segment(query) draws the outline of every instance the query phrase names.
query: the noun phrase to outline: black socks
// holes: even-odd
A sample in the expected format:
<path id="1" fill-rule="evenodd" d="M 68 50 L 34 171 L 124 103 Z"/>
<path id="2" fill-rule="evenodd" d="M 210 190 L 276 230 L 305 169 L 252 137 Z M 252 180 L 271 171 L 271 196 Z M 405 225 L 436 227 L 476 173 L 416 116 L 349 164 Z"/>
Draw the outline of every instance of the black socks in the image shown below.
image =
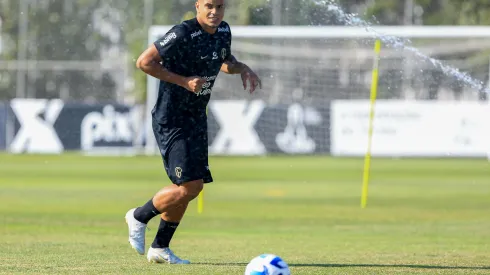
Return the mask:
<path id="1" fill-rule="evenodd" d="M 164 221 L 166 220 L 161 219 L 158 231 L 154 240 L 151 246 L 153 248 L 165 248 L 169 247 L 169 244 L 179 224 L 179 223 L 170 222 Z"/>
<path id="2" fill-rule="evenodd" d="M 134 218 L 140 222 L 146 224 L 154 217 L 160 214 L 162 214 L 154 207 L 153 203 L 151 198 L 146 204 L 141 207 L 138 207 L 134 212 Z"/>
<path id="3" fill-rule="evenodd" d="M 153 248 L 165 248 L 169 247 L 169 244 L 179 224 L 174 222 L 168 222 L 162 219 L 161 219 L 157 234 L 151 246 Z M 134 218 L 140 222 L 146 224 L 154 217 L 161 214 L 155 207 L 153 203 L 151 198 L 146 204 L 141 207 L 136 208 L 134 212 Z"/>

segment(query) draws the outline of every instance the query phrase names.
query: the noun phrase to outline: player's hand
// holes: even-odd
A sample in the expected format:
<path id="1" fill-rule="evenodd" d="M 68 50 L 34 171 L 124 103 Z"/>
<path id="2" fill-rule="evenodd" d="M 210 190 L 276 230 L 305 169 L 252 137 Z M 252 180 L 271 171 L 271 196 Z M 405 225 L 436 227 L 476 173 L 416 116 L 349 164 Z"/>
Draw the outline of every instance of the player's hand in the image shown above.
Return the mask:
<path id="1" fill-rule="evenodd" d="M 197 76 L 194 76 L 186 78 L 185 84 L 185 88 L 190 91 L 196 93 L 200 92 L 202 90 L 202 86 L 207 82 L 206 79 Z"/>
<path id="2" fill-rule="evenodd" d="M 243 84 L 244 90 L 248 89 L 247 88 L 247 82 L 249 82 L 250 83 L 249 90 L 250 93 L 253 93 L 257 87 L 258 85 L 261 90 L 262 86 L 260 78 L 251 70 L 251 69 L 247 67 L 242 71 L 241 76 Z"/>

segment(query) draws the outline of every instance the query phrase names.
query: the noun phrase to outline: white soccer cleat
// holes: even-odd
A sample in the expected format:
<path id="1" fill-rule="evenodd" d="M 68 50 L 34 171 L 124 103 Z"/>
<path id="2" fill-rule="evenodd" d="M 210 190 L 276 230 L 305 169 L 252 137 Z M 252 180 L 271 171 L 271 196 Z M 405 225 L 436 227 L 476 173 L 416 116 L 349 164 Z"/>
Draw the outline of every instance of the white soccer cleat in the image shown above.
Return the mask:
<path id="1" fill-rule="evenodd" d="M 134 217 L 134 212 L 136 208 L 133 208 L 128 211 L 125 216 L 125 219 L 128 226 L 129 232 L 129 243 L 131 244 L 132 248 L 136 250 L 140 255 L 144 255 L 145 249 L 145 233 L 147 225 L 138 221 Z"/>
<path id="2" fill-rule="evenodd" d="M 150 247 L 147 254 L 147 258 L 149 262 L 154 263 L 159 263 L 180 264 L 190 264 L 190 261 L 186 260 L 183 260 L 178 257 L 168 248 L 152 248 Z"/>

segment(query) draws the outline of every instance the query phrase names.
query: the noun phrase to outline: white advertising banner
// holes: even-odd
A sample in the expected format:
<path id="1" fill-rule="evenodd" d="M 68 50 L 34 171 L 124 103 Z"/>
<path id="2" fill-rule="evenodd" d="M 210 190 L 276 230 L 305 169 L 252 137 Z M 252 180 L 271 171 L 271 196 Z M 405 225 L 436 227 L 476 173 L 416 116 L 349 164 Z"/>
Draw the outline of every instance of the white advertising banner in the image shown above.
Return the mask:
<path id="1" fill-rule="evenodd" d="M 261 155 L 266 153 L 266 149 L 254 127 L 267 105 L 263 101 L 257 100 L 248 102 L 246 101 L 224 101 L 212 101 L 209 106 L 219 125 L 219 130 L 209 149 L 210 154 L 246 155 Z"/>
<path id="2" fill-rule="evenodd" d="M 378 100 L 375 106 L 375 117 L 373 121 L 372 156 L 422 156 L 445 157 L 486 157 L 490 149 L 490 104 L 475 102 L 414 101 L 392 101 Z M 369 120 L 369 101 L 365 100 L 359 101 L 332 101 L 331 118 L 331 153 L 335 156 L 361 156 L 367 152 Z"/>

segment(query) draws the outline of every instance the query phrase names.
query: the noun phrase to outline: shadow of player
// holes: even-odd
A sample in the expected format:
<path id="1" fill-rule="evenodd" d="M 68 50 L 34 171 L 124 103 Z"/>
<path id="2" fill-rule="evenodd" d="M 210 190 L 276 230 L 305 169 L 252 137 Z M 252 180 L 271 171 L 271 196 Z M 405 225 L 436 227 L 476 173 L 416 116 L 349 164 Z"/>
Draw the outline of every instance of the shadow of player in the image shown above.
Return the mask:
<path id="1" fill-rule="evenodd" d="M 288 267 L 326 267 L 339 268 L 343 267 L 347 268 L 354 267 L 359 267 L 390 268 L 402 268 L 425 269 L 431 269 L 468 270 L 490 270 L 490 266 L 453 266 L 435 265 L 397 264 L 333 264 L 335 263 L 330 264 L 310 263 L 306 264 L 298 263 L 288 263 Z M 195 264 L 201 265 L 220 266 L 245 266 L 249 263 L 192 263 Z"/>

